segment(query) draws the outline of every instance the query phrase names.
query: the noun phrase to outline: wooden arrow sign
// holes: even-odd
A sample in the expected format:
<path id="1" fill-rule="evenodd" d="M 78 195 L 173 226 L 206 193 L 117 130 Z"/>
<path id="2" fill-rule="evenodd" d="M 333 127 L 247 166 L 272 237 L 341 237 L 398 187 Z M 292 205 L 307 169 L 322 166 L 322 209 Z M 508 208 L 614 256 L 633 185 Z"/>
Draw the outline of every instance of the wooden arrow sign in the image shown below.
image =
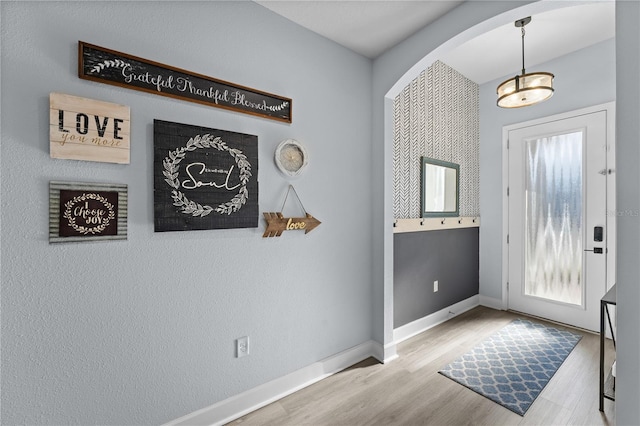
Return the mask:
<path id="1" fill-rule="evenodd" d="M 311 231 L 322 223 L 321 222 L 306 212 L 306 217 L 302 218 L 284 218 L 281 212 L 263 212 L 264 216 L 267 223 L 267 227 L 262 237 L 277 237 L 281 236 L 283 231 L 292 230 L 304 230 L 305 234 Z"/>

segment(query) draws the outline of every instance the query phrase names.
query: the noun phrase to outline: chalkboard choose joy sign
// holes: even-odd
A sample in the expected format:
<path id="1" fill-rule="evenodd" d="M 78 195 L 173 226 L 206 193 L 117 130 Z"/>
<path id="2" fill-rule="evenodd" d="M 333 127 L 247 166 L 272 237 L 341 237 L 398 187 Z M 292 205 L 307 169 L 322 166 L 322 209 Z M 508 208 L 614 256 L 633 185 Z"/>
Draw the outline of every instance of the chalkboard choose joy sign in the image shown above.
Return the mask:
<path id="1" fill-rule="evenodd" d="M 292 100 L 287 98 L 220 80 L 144 59 L 138 57 L 79 41 L 79 77 L 85 79 L 198 103 L 280 121 L 292 123 Z"/>
<path id="2" fill-rule="evenodd" d="M 128 193 L 127 186 L 122 184 L 111 184 L 64 182 L 50 181 L 50 205 L 49 238 L 51 243 L 103 240 L 118 240 L 127 238 L 127 227 Z"/>

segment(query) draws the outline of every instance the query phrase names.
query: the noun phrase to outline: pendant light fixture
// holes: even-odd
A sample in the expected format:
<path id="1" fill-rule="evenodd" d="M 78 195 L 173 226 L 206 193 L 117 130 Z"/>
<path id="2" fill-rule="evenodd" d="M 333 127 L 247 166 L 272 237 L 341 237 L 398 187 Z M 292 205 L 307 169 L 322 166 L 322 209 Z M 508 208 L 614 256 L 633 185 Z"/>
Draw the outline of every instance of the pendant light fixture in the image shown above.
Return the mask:
<path id="1" fill-rule="evenodd" d="M 524 48 L 525 26 L 531 21 L 531 17 L 527 17 L 514 22 L 516 27 L 521 28 L 522 38 L 522 74 L 505 81 L 498 86 L 497 91 L 498 98 L 497 105 L 504 108 L 517 108 L 532 105 L 543 101 L 551 97 L 554 93 L 553 84 L 554 75 L 547 72 L 538 72 L 526 74 L 525 69 Z"/>

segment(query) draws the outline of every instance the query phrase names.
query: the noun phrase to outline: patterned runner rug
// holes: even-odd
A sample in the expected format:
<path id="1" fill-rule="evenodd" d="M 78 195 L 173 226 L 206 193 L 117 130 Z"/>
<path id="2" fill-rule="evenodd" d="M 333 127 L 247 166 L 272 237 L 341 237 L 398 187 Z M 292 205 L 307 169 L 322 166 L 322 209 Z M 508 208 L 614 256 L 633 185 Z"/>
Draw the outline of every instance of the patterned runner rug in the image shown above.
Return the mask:
<path id="1" fill-rule="evenodd" d="M 577 334 L 521 319 L 516 319 L 499 331 L 439 371 L 443 375 L 522 416 L 523 416 L 540 393 L 582 337 Z"/>

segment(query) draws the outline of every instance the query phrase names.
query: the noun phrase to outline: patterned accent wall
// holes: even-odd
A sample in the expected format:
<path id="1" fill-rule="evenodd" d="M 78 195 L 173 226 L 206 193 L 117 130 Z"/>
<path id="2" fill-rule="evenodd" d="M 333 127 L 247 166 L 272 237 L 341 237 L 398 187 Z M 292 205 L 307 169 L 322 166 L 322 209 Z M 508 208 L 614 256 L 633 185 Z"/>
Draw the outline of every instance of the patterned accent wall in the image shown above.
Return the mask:
<path id="1" fill-rule="evenodd" d="M 419 218 L 421 214 L 420 190 L 421 186 L 421 157 L 424 156 L 460 164 L 460 216 L 479 216 L 479 86 L 442 62 L 437 61 L 405 88 L 394 100 L 394 149 L 393 154 L 394 218 Z"/>

